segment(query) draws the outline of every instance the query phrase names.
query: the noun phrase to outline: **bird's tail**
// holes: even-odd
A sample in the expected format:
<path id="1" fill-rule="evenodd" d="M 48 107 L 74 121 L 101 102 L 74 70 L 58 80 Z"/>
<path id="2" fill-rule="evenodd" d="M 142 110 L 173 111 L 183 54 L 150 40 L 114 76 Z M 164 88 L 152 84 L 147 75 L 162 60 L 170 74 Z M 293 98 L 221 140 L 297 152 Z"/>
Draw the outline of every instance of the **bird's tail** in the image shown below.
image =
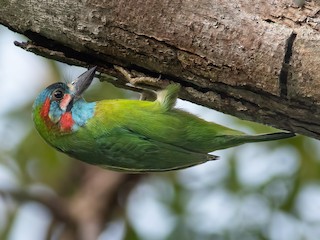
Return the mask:
<path id="1" fill-rule="evenodd" d="M 294 135 L 296 134 L 289 132 L 277 132 L 275 133 L 264 134 L 254 135 L 246 135 L 242 136 L 244 141 L 247 142 L 259 142 L 268 141 L 284 139 L 292 137 L 296 136 Z"/>
<path id="2" fill-rule="evenodd" d="M 236 132 L 239 134 L 233 134 L 214 136 L 211 141 L 206 141 L 207 144 L 203 144 L 203 152 L 207 151 L 208 152 L 212 152 L 218 150 L 225 149 L 248 143 L 261 142 L 267 141 L 278 140 L 293 137 L 296 135 L 294 133 L 286 132 L 281 132 L 265 134 L 251 135 L 247 135 L 243 133 L 239 132 Z"/>

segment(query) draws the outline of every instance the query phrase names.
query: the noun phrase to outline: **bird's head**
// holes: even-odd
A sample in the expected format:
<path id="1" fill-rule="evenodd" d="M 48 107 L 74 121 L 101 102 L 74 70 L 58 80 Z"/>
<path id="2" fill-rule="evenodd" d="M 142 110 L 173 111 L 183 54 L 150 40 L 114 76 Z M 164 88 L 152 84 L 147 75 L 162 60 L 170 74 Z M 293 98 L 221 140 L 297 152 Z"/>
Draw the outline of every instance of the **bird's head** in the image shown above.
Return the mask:
<path id="1" fill-rule="evenodd" d="M 43 127 L 55 132 L 66 133 L 71 132 L 74 128 L 76 122 L 74 118 L 76 114 L 74 110 L 75 106 L 79 105 L 79 102 L 84 102 L 82 98 L 82 93 L 88 88 L 92 81 L 95 75 L 96 67 L 93 67 L 81 75 L 75 80 L 68 84 L 60 82 L 52 84 L 42 91 L 38 96 L 35 101 L 33 105 L 33 118 L 38 131 Z"/>

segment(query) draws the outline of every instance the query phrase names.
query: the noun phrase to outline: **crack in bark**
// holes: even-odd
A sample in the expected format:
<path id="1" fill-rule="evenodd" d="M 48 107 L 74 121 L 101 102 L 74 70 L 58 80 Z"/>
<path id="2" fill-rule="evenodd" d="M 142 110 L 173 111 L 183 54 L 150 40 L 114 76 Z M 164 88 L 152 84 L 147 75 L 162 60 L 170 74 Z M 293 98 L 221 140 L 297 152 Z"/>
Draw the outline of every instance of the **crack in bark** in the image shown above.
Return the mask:
<path id="1" fill-rule="evenodd" d="M 118 26 L 114 26 L 114 28 L 117 28 L 123 31 L 127 32 L 136 36 L 142 37 L 150 40 L 155 41 L 162 44 L 170 49 L 172 49 L 176 51 L 181 51 L 198 57 L 203 58 L 205 57 L 191 51 L 186 50 L 188 49 L 179 48 L 179 47 L 168 42 L 162 39 L 159 39 L 153 36 L 151 36 L 144 34 L 129 30 L 123 27 Z"/>
<path id="2" fill-rule="evenodd" d="M 287 40 L 285 48 L 285 55 L 283 61 L 282 66 L 279 77 L 280 89 L 280 96 L 283 98 L 287 98 L 287 87 L 288 75 L 292 53 L 293 44 L 297 35 L 295 32 L 292 32 L 292 33 Z"/>

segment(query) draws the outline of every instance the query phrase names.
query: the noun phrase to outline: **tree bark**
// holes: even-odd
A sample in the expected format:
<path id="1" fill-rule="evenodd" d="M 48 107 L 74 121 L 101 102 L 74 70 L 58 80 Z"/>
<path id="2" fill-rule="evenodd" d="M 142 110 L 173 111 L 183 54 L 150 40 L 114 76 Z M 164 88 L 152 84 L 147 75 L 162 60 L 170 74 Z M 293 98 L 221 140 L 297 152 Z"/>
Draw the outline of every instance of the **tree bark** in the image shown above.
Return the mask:
<path id="1" fill-rule="evenodd" d="M 68 63 L 85 66 L 97 64 L 99 71 L 124 79 L 113 65 L 122 66 L 132 75 L 136 77 L 147 76 L 157 78 L 161 76 L 154 84 L 159 87 L 165 82 L 179 82 L 182 87 L 181 98 L 236 116 L 320 139 L 320 90 L 320 76 L 317 68 L 320 62 L 319 7 L 314 1 L 308 1 L 302 8 L 298 8 L 291 0 L 262 0 L 258 1 L 234 0 L 187 0 L 183 1 L 177 0 L 129 0 L 125 1 L 113 0 L 108 1 L 92 0 L 77 1 L 73 0 L 38 1 L 32 0 L 10 1 L 0 0 L 0 22 L 11 29 L 27 36 L 32 42 L 17 44 L 28 50 L 44 56 Z M 117 84 L 124 85 L 125 81 L 118 81 Z"/>

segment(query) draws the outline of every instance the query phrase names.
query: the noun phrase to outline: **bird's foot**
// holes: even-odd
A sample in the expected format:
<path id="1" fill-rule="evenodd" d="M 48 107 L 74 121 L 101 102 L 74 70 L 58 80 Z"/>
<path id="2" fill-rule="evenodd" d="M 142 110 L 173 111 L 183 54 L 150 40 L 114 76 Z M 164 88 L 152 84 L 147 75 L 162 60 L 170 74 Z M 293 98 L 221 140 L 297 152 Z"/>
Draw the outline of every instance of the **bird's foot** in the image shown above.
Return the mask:
<path id="1" fill-rule="evenodd" d="M 114 65 L 114 67 L 118 72 L 122 74 L 125 79 L 131 84 L 134 86 L 145 85 L 157 86 L 161 77 L 160 75 L 158 78 L 149 77 L 145 76 L 133 76 L 133 74 L 127 70 L 122 67 Z"/>
<path id="2" fill-rule="evenodd" d="M 159 88 L 160 82 L 161 77 L 156 78 L 144 76 L 133 76 L 132 72 L 130 72 L 122 67 L 114 65 L 114 67 L 123 77 L 128 83 L 127 85 L 129 85 L 134 88 L 139 90 L 141 94 L 140 100 L 155 100 L 156 98 L 156 92 Z"/>

